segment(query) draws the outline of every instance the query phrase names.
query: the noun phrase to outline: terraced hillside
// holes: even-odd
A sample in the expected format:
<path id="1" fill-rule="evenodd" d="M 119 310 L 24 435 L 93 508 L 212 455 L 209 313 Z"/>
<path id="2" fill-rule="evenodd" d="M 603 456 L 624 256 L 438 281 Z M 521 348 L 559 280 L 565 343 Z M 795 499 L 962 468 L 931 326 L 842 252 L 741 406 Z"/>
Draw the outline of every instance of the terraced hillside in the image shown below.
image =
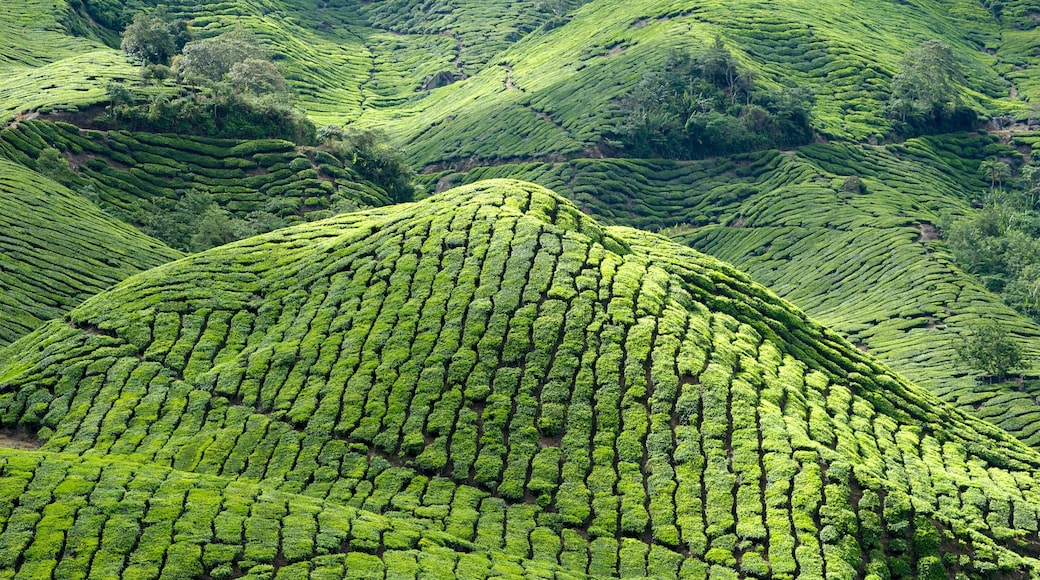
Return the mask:
<path id="1" fill-rule="evenodd" d="M 16 576 L 253 577 L 302 578 L 354 577 L 624 576 L 737 578 L 741 577 L 1024 578 L 1040 573 L 1038 454 L 1005 433 L 939 401 L 721 262 L 647 232 L 602 225 L 553 192 L 532 184 L 499 180 L 468 186 L 415 203 L 340 216 L 224 246 L 138 274 L 0 352 L 0 425 L 37 435 L 43 449 L 0 453 L 0 568 Z"/>
<path id="2" fill-rule="evenodd" d="M 140 225 L 193 190 L 205 192 L 220 206 L 240 218 L 249 218 L 261 212 L 288 224 L 304 221 L 311 214 L 327 217 L 334 206 L 353 208 L 388 205 L 391 201 L 385 191 L 361 178 L 346 160 L 342 160 L 327 151 L 297 148 L 293 143 L 281 140 L 230 140 L 139 132 L 83 130 L 64 122 L 31 121 L 0 132 L 0 155 L 34 168 L 42 151 L 49 147 L 57 148 L 71 161 L 76 173 L 69 176 L 69 185 L 92 194 L 100 205 L 125 221 Z"/>
<path id="3" fill-rule="evenodd" d="M 95 205 L 64 187 L 17 164 L 0 159 L 0 348 L 49 320 L 60 317 L 77 304 L 133 274 L 179 257 L 180 253 L 101 212 Z"/>
<path id="4" fill-rule="evenodd" d="M 885 109 L 901 57 L 924 40 L 939 37 L 952 46 L 965 71 L 964 101 L 989 114 L 1009 112 L 1025 116 L 1023 98 L 1034 96 L 1027 69 L 1032 63 L 1015 29 L 1028 19 L 1028 10 L 1010 10 L 1002 22 L 974 0 L 922 0 L 907 3 L 787 0 L 763 9 L 761 5 L 681 0 L 660 0 L 523 3 L 507 2 L 362 2 L 177 0 L 169 3 L 171 14 L 188 18 L 198 36 L 214 35 L 232 28 L 246 28 L 259 36 L 283 68 L 303 107 L 318 124 L 355 122 L 386 127 L 420 164 L 461 163 L 473 157 L 484 160 L 586 154 L 616 137 L 620 116 L 618 101 L 634 87 L 642 75 L 675 50 L 696 51 L 705 47 L 716 32 L 765 88 L 805 86 L 817 93 L 816 128 L 829 137 L 862 139 L 889 132 Z M 123 58 L 112 49 L 98 48 L 87 56 L 85 40 L 76 40 L 75 66 L 95 81 L 88 90 L 65 96 L 51 95 L 57 88 L 26 95 L 16 87 L 60 86 L 65 94 L 70 83 L 56 75 L 69 70 L 60 50 L 26 45 L 20 30 L 10 30 L 9 69 L 13 79 L 0 89 L 0 120 L 57 103 L 76 105 L 102 101 L 105 81 L 117 77 L 134 78 L 130 69 L 108 70 Z M 28 2 L 17 20 L 60 36 L 52 3 Z M 1016 90 L 996 70 L 1023 85 Z M 56 47 L 72 43 L 65 35 Z"/>
<path id="5" fill-rule="evenodd" d="M 911 140 L 881 148 L 841 144 L 808 146 L 793 152 L 768 152 L 690 163 L 647 160 L 575 160 L 570 162 L 519 164 L 477 168 L 464 173 L 442 172 L 425 176 L 431 189 L 505 176 L 533 181 L 561 192 L 585 211 L 607 222 L 663 231 L 676 240 L 732 263 L 907 377 L 966 410 L 979 413 L 1033 445 L 1040 444 L 1040 410 L 1031 387 L 1021 390 L 977 385 L 955 352 L 962 335 L 979 319 L 995 319 L 1011 330 L 1026 352 L 1027 374 L 1037 374 L 1040 357 L 1040 327 L 1012 310 L 953 264 L 935 230 L 944 215 L 956 216 L 972 210 L 967 202 L 986 188 L 976 170 L 981 159 L 1010 153 L 992 136 L 949 135 Z M 850 176 L 860 178 L 861 189 L 845 187 Z"/>
<path id="6" fill-rule="evenodd" d="M 105 100 L 105 86 L 108 81 L 136 78 L 137 72 L 124 56 L 98 41 L 72 35 L 60 21 L 66 13 L 67 5 L 64 1 L 46 0 L 20 0 L 5 3 L 4 19 L 0 19 L 0 126 L 22 114 L 50 108 L 71 109 Z"/>
<path id="7" fill-rule="evenodd" d="M 276 6 L 241 0 L 234 2 L 176 2 L 174 10 L 214 33 L 233 24 L 254 29 L 280 54 L 304 106 L 319 123 L 353 120 L 389 127 L 420 164 L 457 163 L 470 158 L 493 159 L 581 154 L 616 133 L 620 112 L 617 101 L 635 85 L 650 63 L 663 63 L 671 50 L 696 51 L 706 46 L 717 31 L 764 87 L 809 86 L 817 93 L 817 127 L 828 136 L 862 139 L 889 131 L 884 111 L 901 57 L 924 39 L 939 37 L 953 46 L 966 71 L 965 100 L 991 112 L 1024 111 L 1024 105 L 1008 97 L 1010 87 L 993 70 L 999 60 L 985 51 L 1000 48 L 1002 27 L 979 2 L 848 3 L 784 1 L 764 10 L 761 5 L 675 0 L 604 1 L 560 3 L 576 7 L 559 19 L 526 3 L 494 2 L 323 3 L 316 11 L 305 1 L 279 2 Z M 421 90 L 425 79 L 440 72 L 457 81 L 439 89 Z"/>

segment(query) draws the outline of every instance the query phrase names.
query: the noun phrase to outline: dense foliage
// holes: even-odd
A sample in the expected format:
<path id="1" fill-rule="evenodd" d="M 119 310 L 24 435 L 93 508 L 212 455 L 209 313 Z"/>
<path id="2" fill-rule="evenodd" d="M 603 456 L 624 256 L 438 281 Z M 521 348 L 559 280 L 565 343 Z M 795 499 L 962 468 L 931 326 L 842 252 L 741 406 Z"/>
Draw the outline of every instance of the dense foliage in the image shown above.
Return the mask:
<path id="1" fill-rule="evenodd" d="M 965 338 L 959 350 L 960 356 L 972 366 L 998 380 L 1004 380 L 1010 371 L 1022 363 L 1022 356 L 1020 347 L 1008 336 L 1007 330 L 996 321 L 987 321 L 976 326 Z"/>
<path id="2" fill-rule="evenodd" d="M 1040 211 L 1040 167 L 1030 164 L 1021 168 L 1020 177 L 1005 188 L 1001 187 L 1012 178 L 1010 166 L 1005 162 L 991 159 L 980 163 L 980 170 L 990 184 L 989 190 L 978 198 L 982 208 L 972 214 L 956 219 L 949 219 L 944 226 L 944 235 L 959 265 L 967 271 L 977 275 L 990 290 L 1001 295 L 1005 302 L 1023 313 L 1040 320 Z"/>
<path id="3" fill-rule="evenodd" d="M 349 128 L 345 130 L 334 126 L 322 127 L 318 134 L 323 148 L 350 162 L 351 166 L 360 176 L 384 189 L 394 202 L 405 202 L 413 199 L 416 189 L 414 182 L 416 176 L 414 171 L 407 163 L 401 151 L 391 147 L 387 134 L 374 130 Z"/>
<path id="4" fill-rule="evenodd" d="M 315 125 L 301 113 L 276 102 L 256 100 L 237 92 L 210 89 L 203 93 L 182 89 L 171 94 L 162 94 L 153 99 L 143 99 L 118 84 L 108 90 L 113 103 L 108 114 L 98 120 L 102 125 L 126 130 L 191 135 L 235 139 L 284 139 L 303 145 L 314 145 Z"/>
<path id="5" fill-rule="evenodd" d="M 195 250 L 303 221 L 325 218 L 339 212 L 392 203 L 389 193 L 362 178 L 353 168 L 350 159 L 342 159 L 327 151 L 297 148 L 292 142 L 280 140 L 224 140 L 188 136 L 114 131 L 82 131 L 70 124 L 33 121 L 0 132 L 0 155 L 35 168 L 89 198 L 110 214 L 181 250 Z M 70 169 L 69 157 L 76 160 L 75 170 Z"/>
<path id="6" fill-rule="evenodd" d="M 190 39 L 186 21 L 182 19 L 171 20 L 163 9 L 149 12 L 140 12 L 135 15 L 133 21 L 123 30 L 121 45 L 122 50 L 135 59 L 155 65 L 167 65 L 173 57 L 181 51 Z"/>
<path id="7" fill-rule="evenodd" d="M 683 53 L 673 54 L 666 63 L 663 71 L 646 73 L 621 105 L 626 113 L 621 137 L 624 151 L 630 156 L 689 159 L 738 153 L 765 148 L 788 148 L 809 143 L 813 137 L 811 122 L 812 93 L 804 88 L 764 91 L 756 88 L 752 71 L 740 66 L 734 55 L 726 48 L 720 36 L 716 36 L 712 47 L 691 56 Z"/>
<path id="8" fill-rule="evenodd" d="M 889 114 L 900 121 L 894 130 L 900 134 L 931 132 L 947 132 L 972 128 L 976 119 L 976 113 L 964 105 L 961 95 L 961 86 L 965 81 L 962 69 L 950 46 L 934 38 L 923 43 L 904 57 L 900 64 L 900 71 L 892 80 L 892 94 L 889 101 Z"/>

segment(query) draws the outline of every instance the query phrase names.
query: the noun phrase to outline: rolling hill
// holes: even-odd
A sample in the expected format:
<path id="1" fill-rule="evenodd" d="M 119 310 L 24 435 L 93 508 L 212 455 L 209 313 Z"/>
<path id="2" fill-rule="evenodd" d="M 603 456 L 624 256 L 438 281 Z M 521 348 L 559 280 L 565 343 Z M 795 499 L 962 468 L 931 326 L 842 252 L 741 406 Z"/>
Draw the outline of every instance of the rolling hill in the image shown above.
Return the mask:
<path id="1" fill-rule="evenodd" d="M 473 168 L 466 172 L 440 172 L 425 176 L 432 189 L 508 176 L 533 181 L 564 194 L 584 211 L 610 223 L 655 230 L 733 264 L 915 382 L 968 411 L 980 413 L 1033 446 L 1040 442 L 1040 406 L 1036 405 L 1033 385 L 1023 388 L 977 384 L 973 373 L 958 357 L 955 347 L 972 324 L 985 319 L 999 319 L 1025 347 L 1028 374 L 1037 374 L 1040 351 L 1040 327 L 1012 310 L 953 263 L 935 229 L 944 219 L 973 211 L 968 201 L 985 189 L 976 171 L 980 159 L 1009 153 L 996 137 L 961 134 L 922 138 L 881 147 L 821 143 L 790 152 L 774 151 L 694 162 L 675 162 L 658 160 L 583 159 L 567 162 L 515 164 Z M 859 178 L 862 188 L 850 192 L 843 185 L 852 176 Z"/>
<path id="2" fill-rule="evenodd" d="M 70 123 L 33 120 L 0 131 L 0 155 L 34 169 L 40 155 L 46 148 L 55 148 L 66 156 L 75 170 L 67 184 L 79 191 L 90 191 L 98 205 L 124 222 L 147 227 L 149 221 L 161 221 L 163 214 L 189 191 L 205 192 L 220 207 L 239 219 L 249 219 L 261 214 L 287 225 L 330 215 L 337 204 L 352 209 L 390 204 L 392 199 L 379 186 L 363 179 L 348 162 L 329 151 L 300 147 L 283 139 L 223 139 L 134 131 L 82 129 Z"/>
<path id="3" fill-rule="evenodd" d="M 550 190 L 524 182 L 492 179 L 418 202 L 349 214 L 236 242 L 137 274 L 0 351 L 0 425 L 37 436 L 42 449 L 0 453 L 1 568 L 11 575 L 318 578 L 383 574 L 405 577 L 586 576 L 714 577 L 1027 578 L 1040 572 L 1038 453 L 995 427 L 939 401 L 724 263 L 650 233 L 602 225 Z"/>
<path id="4" fill-rule="evenodd" d="M 162 3 L 200 39 L 243 28 L 262 41 L 312 122 L 382 128 L 407 153 L 432 197 L 402 206 L 351 168 L 350 156 L 276 139 L 225 139 L 116 129 L 104 115 L 109 81 L 129 83 L 156 104 L 173 83 L 148 84 L 117 47 L 120 3 L 106 0 L 18 0 L 0 24 L 0 516 L 0 578 L 585 578 L 1027 578 L 1040 576 L 1040 404 L 1040 325 L 1014 312 L 954 264 L 937 229 L 950 218 L 968 215 L 987 184 L 978 173 L 982 160 L 1018 160 L 1037 149 L 1038 0 L 703 1 L 175 0 Z M 676 52 L 695 54 L 717 38 L 762 89 L 809 88 L 818 142 L 806 146 L 689 161 L 619 158 L 624 97 Z M 983 131 L 895 139 L 887 105 L 902 56 L 933 37 L 950 45 L 964 75 L 956 84 L 964 103 L 995 123 Z M 188 256 L 142 234 L 191 192 L 203 192 L 233 219 L 298 225 Z M 1027 350 L 1026 380 L 1010 384 L 978 384 L 954 352 L 966 328 L 989 319 L 999 320 Z M 74 171 L 57 183 L 35 171 L 51 147 L 63 153 Z M 341 210 L 387 206 L 316 221 Z"/>

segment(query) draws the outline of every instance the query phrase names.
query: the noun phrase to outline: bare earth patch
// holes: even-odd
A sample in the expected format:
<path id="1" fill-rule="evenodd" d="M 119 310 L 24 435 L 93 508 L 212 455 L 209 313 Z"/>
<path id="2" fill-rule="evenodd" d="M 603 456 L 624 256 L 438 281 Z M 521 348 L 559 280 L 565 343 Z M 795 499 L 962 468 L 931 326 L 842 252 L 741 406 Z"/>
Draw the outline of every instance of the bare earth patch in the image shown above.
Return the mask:
<path id="1" fill-rule="evenodd" d="M 0 447 L 12 449 L 27 450 L 35 450 L 40 448 L 41 444 L 35 436 L 27 432 L 17 431 L 0 431 Z"/>

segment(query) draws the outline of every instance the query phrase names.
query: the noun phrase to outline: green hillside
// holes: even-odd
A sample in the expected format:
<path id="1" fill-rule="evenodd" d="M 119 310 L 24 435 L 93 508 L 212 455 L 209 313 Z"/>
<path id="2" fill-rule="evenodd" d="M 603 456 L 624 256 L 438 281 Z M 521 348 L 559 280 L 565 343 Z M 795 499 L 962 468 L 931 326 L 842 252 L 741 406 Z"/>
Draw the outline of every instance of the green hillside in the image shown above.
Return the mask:
<path id="1" fill-rule="evenodd" d="M 965 74 L 962 96 L 966 103 L 988 114 L 1007 112 L 1025 116 L 1023 99 L 1034 94 L 1028 71 L 1034 58 L 1018 29 L 1030 23 L 1028 6 L 1009 7 L 999 21 L 979 3 L 967 0 L 863 3 L 786 1 L 767 4 L 661 0 L 521 3 L 505 2 L 363 2 L 178 0 L 167 4 L 172 15 L 186 17 L 199 38 L 236 28 L 248 29 L 260 38 L 283 68 L 303 107 L 318 124 L 358 121 L 387 128 L 419 164 L 556 155 L 578 156 L 603 145 L 618 133 L 619 102 L 648 70 L 655 70 L 673 50 L 694 52 L 707 46 L 716 32 L 765 88 L 805 86 L 816 92 L 815 126 L 828 137 L 861 139 L 889 133 L 890 123 L 884 113 L 901 57 L 922 41 L 938 37 L 952 46 Z M 79 104 L 103 99 L 104 80 L 119 76 L 132 79 L 134 72 L 110 72 L 107 62 L 121 59 L 115 51 L 96 48 L 96 64 L 76 61 L 77 68 L 96 80 L 92 89 L 76 96 L 24 95 L 5 82 L 0 109 L 7 118 L 51 104 Z M 11 29 L 10 64 L 0 68 L 34 86 L 33 76 L 59 75 L 66 51 L 23 47 Z M 19 20 L 60 36 L 52 4 L 27 2 Z M 424 81 L 441 73 L 458 82 L 423 91 Z M 76 58 L 83 60 L 88 41 L 76 39 Z M 1021 85 L 1015 91 L 1002 73 Z"/>
<path id="2" fill-rule="evenodd" d="M 137 72 L 124 56 L 98 41 L 71 35 L 67 27 L 60 22 L 66 13 L 67 3 L 60 0 L 19 0 L 5 4 L 4 18 L 0 22 L 0 124 L 5 124 L 22 114 L 30 114 L 42 109 L 73 109 L 105 100 L 105 84 L 111 80 L 136 78 Z"/>
<path id="3" fill-rule="evenodd" d="M 249 579 L 414 578 L 712 578 L 1022 579 L 1040 577 L 1040 324 L 1014 311 L 956 263 L 941 229 L 999 192 L 979 171 L 985 161 L 1008 161 L 1007 187 L 1028 158 L 1039 158 L 1040 0 L 770 0 L 739 2 L 676 0 L 394 0 L 15 0 L 0 23 L 0 578 Z M 133 63 L 119 48 L 119 31 L 138 11 L 160 6 L 159 14 L 184 20 L 196 41 L 239 30 L 289 91 L 265 96 L 242 85 Z M 1025 351 L 1022 376 L 1009 383 L 978 382 L 956 347 L 982 321 L 997 321 Z M 941 103 L 916 112 L 894 100 L 915 49 L 933 38 L 947 44 L 955 62 Z M 683 133 L 696 147 L 636 147 L 630 131 L 642 114 L 650 141 Z M 417 171 L 421 201 L 410 203 L 412 186 L 376 178 L 401 170 L 399 148 Z M 348 142 L 371 127 L 381 131 L 374 160 Z M 722 85 L 703 65 L 721 54 L 730 59 Z M 745 140 L 739 132 L 758 125 L 771 136 Z M 631 158 L 658 154 L 696 161 Z"/>
<path id="4" fill-rule="evenodd" d="M 619 4 L 604 0 L 588 2 L 556 20 L 550 8 L 507 2 L 403 2 L 391 3 L 329 2 L 318 5 L 302 0 L 271 5 L 242 0 L 235 2 L 174 2 L 174 12 L 191 20 L 201 33 L 214 34 L 233 25 L 257 31 L 279 56 L 306 109 L 318 123 L 355 121 L 387 127 L 407 145 L 417 163 L 458 162 L 469 158 L 496 159 L 560 154 L 573 156 L 600 145 L 618 129 L 619 101 L 655 63 L 662 63 L 672 50 L 698 51 L 710 43 L 713 34 L 720 33 L 742 64 L 756 73 L 763 87 L 809 86 L 817 93 L 816 125 L 826 136 L 861 139 L 889 132 L 884 110 L 901 57 L 922 41 L 937 37 L 952 45 L 965 70 L 964 97 L 971 104 L 990 113 L 1024 111 L 1024 105 L 1007 98 L 1011 87 L 993 69 L 1010 69 L 985 51 L 1001 48 L 1004 29 L 982 5 L 972 1 L 851 4 L 843 1 L 754 4 L 644 0 Z M 420 91 L 425 78 L 440 72 L 463 78 L 447 87 Z"/>
<path id="5" fill-rule="evenodd" d="M 512 177 L 533 181 L 565 194 L 584 211 L 611 223 L 662 231 L 675 239 L 733 264 L 893 368 L 952 403 L 991 419 L 1032 445 L 1039 444 L 1040 409 L 1031 391 L 976 385 L 972 371 L 958 358 L 955 348 L 967 330 L 980 319 L 996 319 L 1012 331 L 1026 351 L 1027 374 L 1040 373 L 1040 326 L 1009 308 L 953 263 L 935 229 L 945 215 L 960 215 L 973 211 L 967 202 L 985 189 L 977 169 L 980 160 L 1009 152 L 992 137 L 955 135 L 915 139 L 881 148 L 840 144 L 808 146 L 787 154 L 774 151 L 696 162 L 608 159 L 479 167 L 464 173 L 440 173 L 427 175 L 431 189 L 499 177 Z M 862 190 L 846 191 L 846 179 L 858 176 Z"/>
<path id="6" fill-rule="evenodd" d="M 0 155 L 34 168 L 43 149 L 56 148 L 69 159 L 76 172 L 68 177 L 68 186 L 92 195 L 100 206 L 124 221 L 162 232 L 162 216 L 189 191 L 203 192 L 235 218 L 256 220 L 264 217 L 282 226 L 331 215 L 332 211 L 390 204 L 391 199 L 379 186 L 363 180 L 347 161 L 328 151 L 299 148 L 291 142 L 276 139 L 236 140 L 124 131 L 82 130 L 68 123 L 36 120 L 0 131 Z"/>
<path id="7" fill-rule="evenodd" d="M 0 348 L 48 320 L 59 317 L 86 298 L 104 290 L 130 275 L 180 257 L 180 253 L 103 213 L 89 201 L 54 182 L 11 162 L 0 160 Z"/>
<path id="8" fill-rule="evenodd" d="M 1040 573 L 1036 474 L 1040 455 L 994 427 L 942 403 L 721 262 L 640 230 L 603 226 L 548 189 L 516 181 L 485 181 L 411 204 L 340 216 L 223 246 L 136 275 L 0 352 L 0 425 L 38 436 L 42 450 L 3 453 L 0 543 L 8 576 L 91 575 L 319 578 L 383 573 L 402 577 L 577 576 L 714 577 L 1026 578 Z"/>

